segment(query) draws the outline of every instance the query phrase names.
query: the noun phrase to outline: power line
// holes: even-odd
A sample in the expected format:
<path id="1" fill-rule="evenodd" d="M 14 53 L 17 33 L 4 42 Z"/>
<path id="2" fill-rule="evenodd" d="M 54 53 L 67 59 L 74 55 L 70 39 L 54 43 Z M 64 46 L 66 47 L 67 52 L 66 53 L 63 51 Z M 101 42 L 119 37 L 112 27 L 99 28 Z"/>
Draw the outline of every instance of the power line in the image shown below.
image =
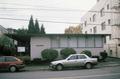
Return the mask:
<path id="1" fill-rule="evenodd" d="M 73 22 L 67 22 L 55 21 L 49 21 L 45 20 L 47 21 L 43 20 L 37 20 L 40 22 L 45 22 L 54 23 L 58 23 L 71 24 L 81 24 L 79 23 L 75 22 L 77 23 Z M 10 18 L 4 18 L 0 17 L 0 19 L 4 19 L 11 20 L 15 20 L 26 21 L 30 21 L 26 19 L 22 19 Z"/>
<path id="2" fill-rule="evenodd" d="M 41 9 L 42 8 L 12 8 L 0 7 L 1 10 L 16 10 L 14 11 L 19 10 L 30 10 L 43 11 L 58 11 L 56 12 L 61 11 L 63 12 L 64 11 L 79 12 L 86 12 L 85 10 L 71 9 L 59 9 L 55 8 L 57 9 L 53 8 L 49 9 L 45 8 Z M 120 12 L 116 11 L 104 11 L 104 13 L 120 13 Z M 100 11 L 90 10 L 88 11 L 87 12 L 89 12 L 100 13 Z"/>
<path id="3" fill-rule="evenodd" d="M 70 17 L 72 16 L 68 17 L 66 17 L 62 16 L 64 17 L 60 16 L 61 17 L 57 16 L 43 16 L 37 15 L 35 16 L 42 18 L 40 17 L 47 18 L 76 18 L 76 19 L 80 17 Z M 29 14 L 25 15 L 17 14 L 12 14 L 0 13 L 0 15 L 13 16 L 30 16 L 32 15 L 27 15 Z"/>
<path id="4" fill-rule="evenodd" d="M 83 23 L 78 22 L 80 23 L 77 22 L 68 22 L 56 21 L 44 20 L 37 20 L 40 22 L 44 22 L 53 23 L 57 23 L 70 24 L 85 24 Z M 22 19 L 10 18 L 4 18 L 0 17 L 0 19 L 13 20 L 26 21 L 30 21 L 26 19 Z M 97 24 L 87 23 L 87 25 L 96 25 L 101 26 L 101 24 Z M 105 25 L 108 26 L 115 26 L 113 25 Z"/>

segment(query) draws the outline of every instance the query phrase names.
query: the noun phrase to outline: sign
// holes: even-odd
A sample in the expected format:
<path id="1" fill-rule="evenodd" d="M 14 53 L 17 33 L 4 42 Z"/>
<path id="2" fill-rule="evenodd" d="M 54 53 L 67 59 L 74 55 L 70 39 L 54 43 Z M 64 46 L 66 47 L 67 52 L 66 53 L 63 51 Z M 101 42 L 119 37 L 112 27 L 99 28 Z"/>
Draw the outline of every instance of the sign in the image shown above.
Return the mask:
<path id="1" fill-rule="evenodd" d="M 17 47 L 17 52 L 25 52 L 25 47 Z"/>

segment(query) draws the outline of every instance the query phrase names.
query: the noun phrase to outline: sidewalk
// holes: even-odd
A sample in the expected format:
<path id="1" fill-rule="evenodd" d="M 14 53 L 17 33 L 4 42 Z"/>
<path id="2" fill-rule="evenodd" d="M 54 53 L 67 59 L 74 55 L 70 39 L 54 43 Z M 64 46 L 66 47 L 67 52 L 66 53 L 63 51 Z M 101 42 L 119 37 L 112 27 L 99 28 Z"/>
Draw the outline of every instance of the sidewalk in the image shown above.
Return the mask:
<path id="1" fill-rule="evenodd" d="M 98 68 L 105 67 L 109 67 L 120 66 L 120 59 L 116 58 L 107 58 L 105 62 L 99 62 L 98 65 L 95 66 Z M 26 65 L 25 70 L 30 71 L 44 71 L 49 70 L 49 66 L 48 65 L 42 66 L 37 65 L 33 65 L 31 66 L 27 66 Z"/>
<path id="2" fill-rule="evenodd" d="M 49 70 L 49 66 L 40 66 L 36 65 L 38 66 L 27 66 L 26 65 L 25 70 L 30 71 L 44 71 Z"/>
<path id="3" fill-rule="evenodd" d="M 97 66 L 95 67 L 107 67 L 120 66 L 120 58 L 107 58 L 105 62 L 99 62 Z"/>

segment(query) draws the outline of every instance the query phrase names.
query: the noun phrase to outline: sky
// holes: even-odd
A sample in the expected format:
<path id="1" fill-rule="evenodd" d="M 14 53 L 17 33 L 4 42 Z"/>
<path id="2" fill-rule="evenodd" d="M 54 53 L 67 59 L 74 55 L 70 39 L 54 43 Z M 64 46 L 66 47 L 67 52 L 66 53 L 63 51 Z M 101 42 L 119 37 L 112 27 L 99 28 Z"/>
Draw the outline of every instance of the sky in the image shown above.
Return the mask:
<path id="1" fill-rule="evenodd" d="M 1 25 L 6 28 L 12 28 L 16 29 L 21 28 L 27 28 L 28 26 L 29 20 L 31 15 L 32 15 L 34 20 L 38 19 L 39 21 L 39 25 L 43 24 L 45 28 L 46 33 L 64 33 L 65 28 L 68 28 L 70 26 L 75 26 L 81 23 L 81 17 L 89 10 L 95 5 L 96 1 L 97 0 L 0 0 L 0 25 Z"/>

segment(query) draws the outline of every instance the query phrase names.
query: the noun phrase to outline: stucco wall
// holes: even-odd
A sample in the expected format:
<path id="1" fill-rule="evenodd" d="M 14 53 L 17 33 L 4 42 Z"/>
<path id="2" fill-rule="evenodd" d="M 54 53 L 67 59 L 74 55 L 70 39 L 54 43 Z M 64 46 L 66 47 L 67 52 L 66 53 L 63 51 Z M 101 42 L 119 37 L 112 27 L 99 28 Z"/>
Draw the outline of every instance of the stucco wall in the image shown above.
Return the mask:
<path id="1" fill-rule="evenodd" d="M 91 51 L 93 55 L 99 55 L 100 52 L 103 51 L 103 38 L 100 36 L 95 36 L 97 37 L 91 36 L 87 36 L 87 39 L 85 36 L 75 37 L 70 37 L 68 38 L 64 36 L 56 36 L 50 37 L 44 36 L 46 37 L 32 37 L 31 40 L 31 60 L 33 60 L 35 58 L 42 58 L 41 56 L 41 52 L 42 50 L 50 48 L 58 50 L 58 52 L 64 48 L 68 47 L 70 48 L 74 48 L 77 53 L 79 53 L 84 50 L 89 50 Z M 58 58 L 60 58 L 59 56 Z"/>
<path id="2" fill-rule="evenodd" d="M 46 37 L 32 37 L 31 40 L 31 59 L 37 58 L 41 58 L 41 51 L 45 49 L 50 48 L 50 39 Z"/>

